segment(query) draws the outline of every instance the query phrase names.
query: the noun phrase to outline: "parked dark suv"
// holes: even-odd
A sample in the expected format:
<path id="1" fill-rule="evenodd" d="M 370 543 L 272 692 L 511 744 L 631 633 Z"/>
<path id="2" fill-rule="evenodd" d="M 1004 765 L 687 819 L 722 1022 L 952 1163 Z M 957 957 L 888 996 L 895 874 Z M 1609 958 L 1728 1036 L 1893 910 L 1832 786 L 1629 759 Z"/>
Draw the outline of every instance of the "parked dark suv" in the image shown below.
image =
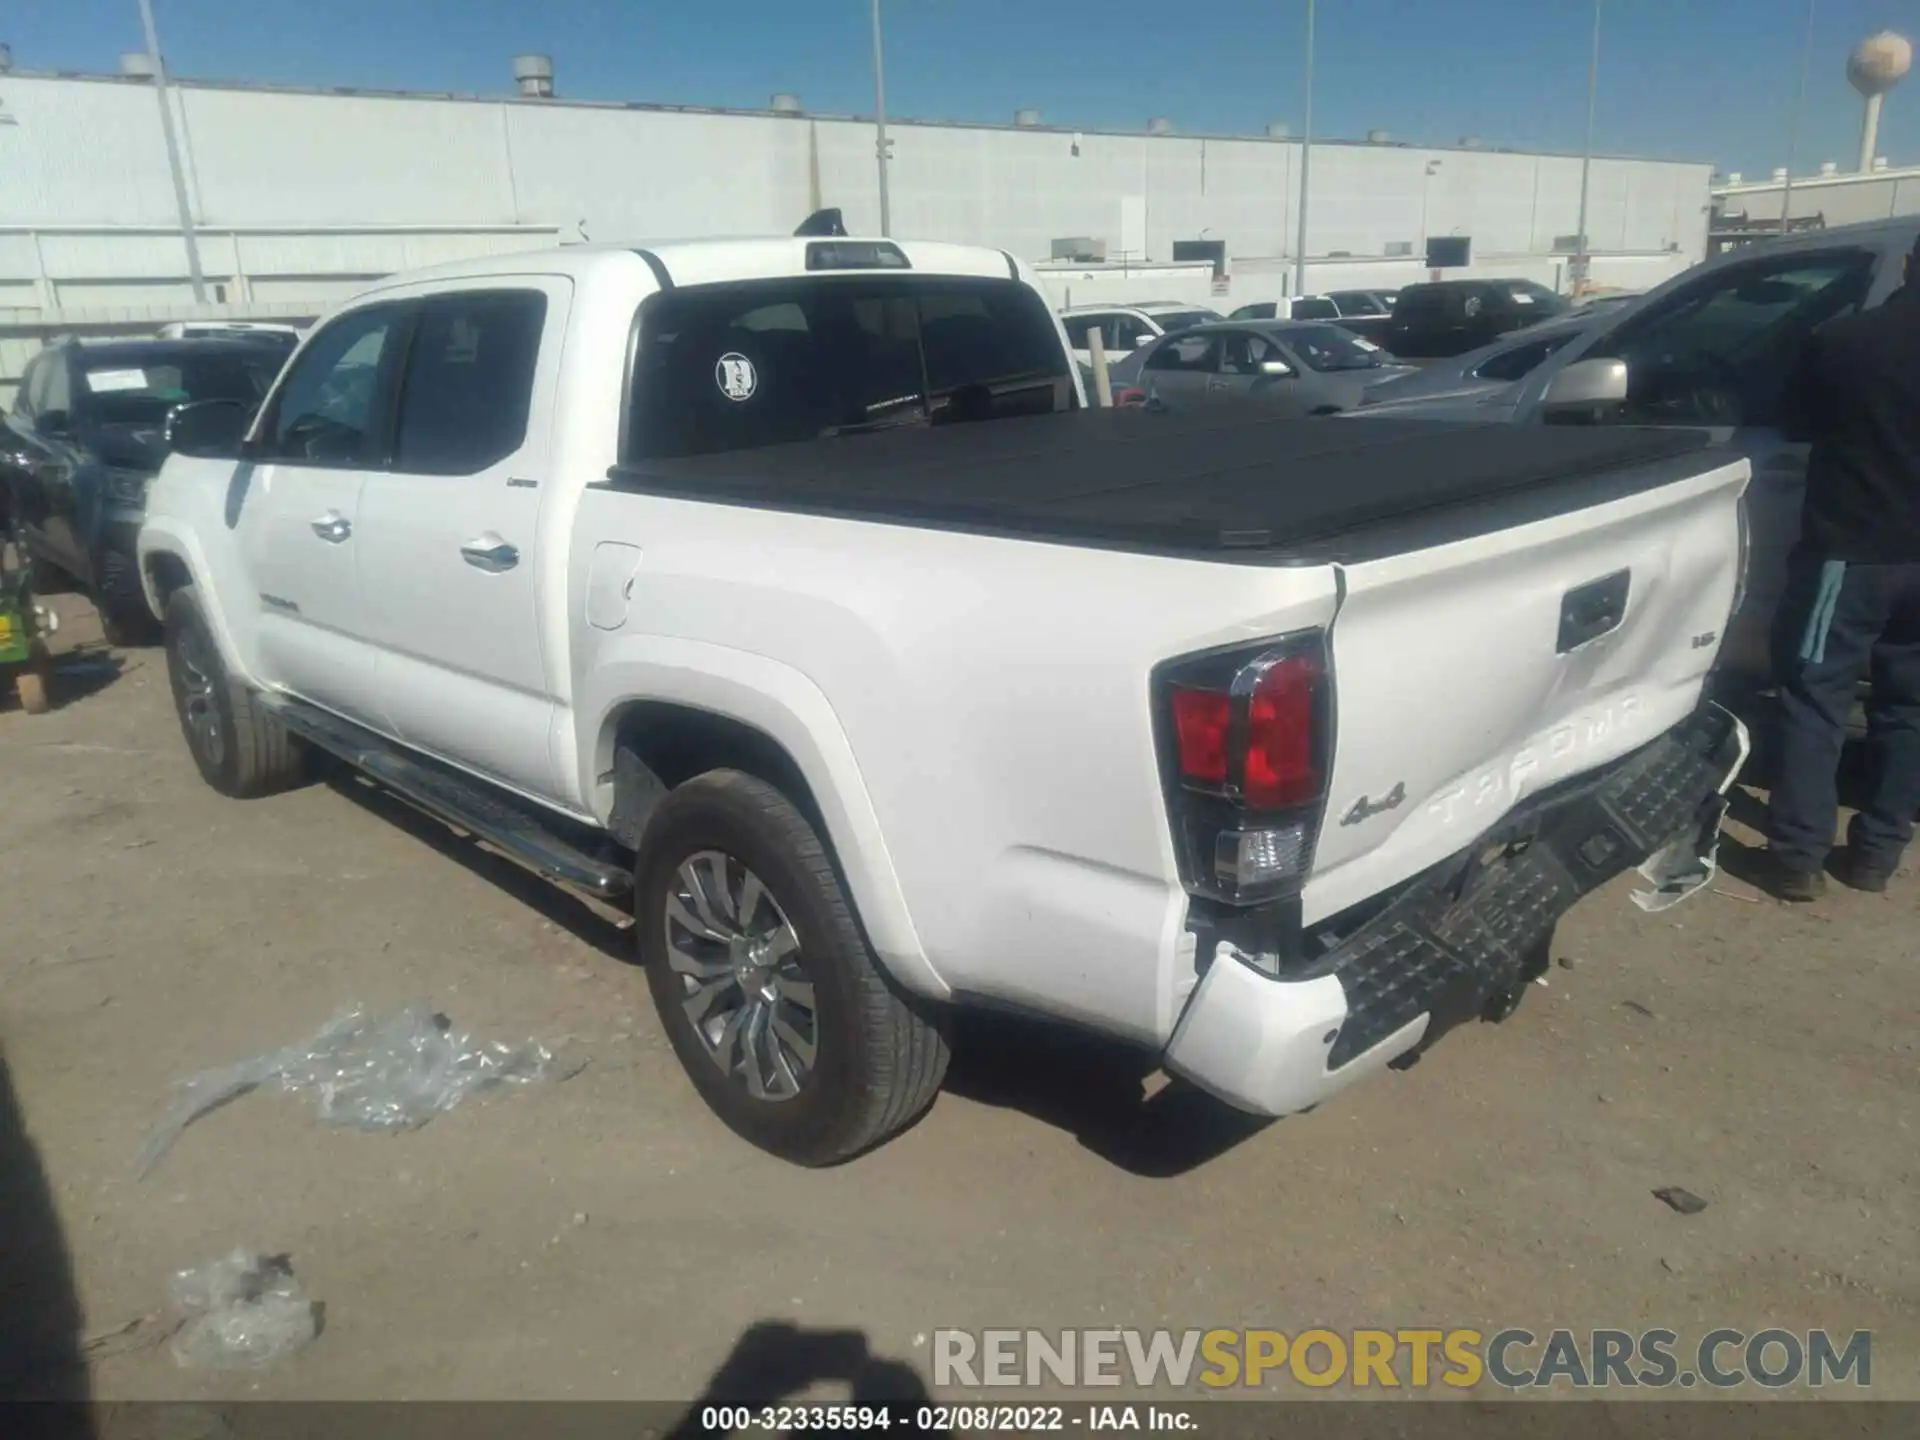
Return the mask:
<path id="1" fill-rule="evenodd" d="M 62 573 L 91 594 L 112 643 L 139 643 L 152 638 L 155 628 L 143 597 L 134 558 L 148 484 L 165 457 L 165 424 L 173 409 L 192 400 L 233 400 L 252 410 L 263 399 L 293 346 L 293 336 L 267 335 L 175 340 L 60 341 L 30 360 L 0 434 L 0 483 L 36 570 Z"/>
<path id="2" fill-rule="evenodd" d="M 1507 333 L 1567 313 L 1569 301 L 1533 281 L 1514 279 L 1471 280 L 1416 284 L 1401 290 L 1381 342 L 1396 358 L 1425 359 L 1452 357 L 1481 347 Z"/>

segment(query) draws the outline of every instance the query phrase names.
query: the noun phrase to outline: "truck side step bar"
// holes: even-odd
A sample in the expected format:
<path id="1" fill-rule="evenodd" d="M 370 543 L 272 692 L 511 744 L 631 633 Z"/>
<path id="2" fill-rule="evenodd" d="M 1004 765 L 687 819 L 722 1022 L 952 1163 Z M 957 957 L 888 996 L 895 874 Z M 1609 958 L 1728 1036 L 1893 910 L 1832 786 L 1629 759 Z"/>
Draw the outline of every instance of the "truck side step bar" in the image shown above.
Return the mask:
<path id="1" fill-rule="evenodd" d="M 364 728 L 304 702 L 284 696 L 262 696 L 269 711 L 298 738 L 337 757 L 369 779 L 460 832 L 470 835 L 541 877 L 600 904 L 615 905 L 632 893 L 631 869 L 596 857 L 572 843 L 531 807 L 504 797 L 486 784 L 420 758 Z"/>

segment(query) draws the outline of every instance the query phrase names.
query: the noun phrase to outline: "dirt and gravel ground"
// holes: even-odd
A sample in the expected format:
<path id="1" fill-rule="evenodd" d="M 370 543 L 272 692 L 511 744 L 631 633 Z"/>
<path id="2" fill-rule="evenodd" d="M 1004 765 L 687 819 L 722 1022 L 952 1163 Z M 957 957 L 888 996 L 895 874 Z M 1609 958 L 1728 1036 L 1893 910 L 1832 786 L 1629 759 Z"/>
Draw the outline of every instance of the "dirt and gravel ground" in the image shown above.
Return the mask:
<path id="1" fill-rule="evenodd" d="M 1126 1054 L 1017 1025 L 976 1025 L 965 1034 L 950 1090 L 911 1133 L 856 1165 L 807 1174 L 758 1155 L 712 1121 L 678 1071 L 619 932 L 401 807 L 342 783 L 248 804 L 222 800 L 200 782 L 177 735 L 159 652 L 104 652 L 80 603 L 63 596 L 65 665 L 53 715 L 0 711 L 0 1035 L 17 1115 L 0 1136 L 0 1241 L 12 1272 L 5 1327 L 61 1345 L 86 1335 L 95 1395 L 133 1397 L 691 1397 L 757 1322 L 864 1333 L 873 1354 L 930 1372 L 928 1336 L 939 1327 L 1526 1326 L 1872 1330 L 1874 1393 L 1920 1398 L 1920 1254 L 1914 1184 L 1920 880 L 1789 911 L 1732 877 L 1667 917 L 1643 917 L 1616 887 L 1581 906 L 1560 931 L 1557 965 L 1510 1023 L 1458 1031 L 1413 1070 L 1353 1090 L 1312 1114 L 1260 1127 L 1159 1082 Z M 591 1063 L 569 1082 L 490 1096 L 396 1138 L 329 1129 L 293 1098 L 258 1093 L 203 1119 L 143 1182 L 132 1161 L 178 1076 L 302 1038 L 348 1003 L 391 1006 L 423 997 L 485 1037 L 567 1040 Z M 141 1319 L 163 1305 L 170 1272 L 242 1244 L 287 1254 L 326 1318 L 310 1350 L 258 1376 L 181 1371 Z M 1650 1194 L 1671 1184 L 1711 1202 L 1683 1217 Z M 30 1163 L 37 1151 L 51 1207 L 37 1206 Z"/>

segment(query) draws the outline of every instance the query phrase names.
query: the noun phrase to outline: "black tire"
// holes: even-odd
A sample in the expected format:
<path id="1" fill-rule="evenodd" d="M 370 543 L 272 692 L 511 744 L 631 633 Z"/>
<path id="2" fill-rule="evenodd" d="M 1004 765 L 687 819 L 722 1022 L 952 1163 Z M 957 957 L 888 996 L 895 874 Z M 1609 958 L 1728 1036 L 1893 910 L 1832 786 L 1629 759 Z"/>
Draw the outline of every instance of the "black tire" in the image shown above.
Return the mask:
<path id="1" fill-rule="evenodd" d="M 93 597 L 106 641 L 117 648 L 151 647 L 162 639 L 163 627 L 154 618 L 147 604 L 136 564 L 132 557 L 116 551 L 108 551 L 101 556 Z"/>
<path id="2" fill-rule="evenodd" d="M 258 695 L 229 675 L 192 586 L 178 588 L 168 600 L 163 626 L 169 677 L 177 714 L 189 751 L 204 778 L 213 789 L 233 798 L 253 798 L 295 787 L 304 780 L 304 756 L 293 736 L 261 706 Z"/>
<path id="3" fill-rule="evenodd" d="M 719 1118 L 749 1143 L 801 1166 L 829 1166 L 865 1151 L 905 1128 L 930 1105 L 945 1075 L 950 1051 L 942 1030 L 890 983 L 871 952 L 821 839 L 806 818 L 777 788 L 741 772 L 719 769 L 673 789 L 649 820 L 637 859 L 635 911 L 639 950 L 663 1026 L 695 1089 Z M 715 1059 L 716 1044 L 696 1024 L 686 1005 L 699 982 L 672 968 L 668 934 L 670 902 L 687 895 L 682 867 L 705 853 L 727 857 L 729 876 L 757 878 L 773 907 L 757 902 L 742 931 L 777 930 L 769 921 L 785 920 L 799 943 L 789 959 L 771 963 L 799 981 L 810 1001 L 815 1052 L 811 1067 L 797 1078 L 797 1093 L 776 1100 L 750 1094 L 744 1068 L 751 1062 L 767 1076 L 768 1030 L 755 1042 L 747 1022 L 747 1050 L 729 1049 L 730 1069 Z M 748 1010 L 748 988 L 738 979 L 724 981 L 705 1023 Z M 696 940 L 687 949 L 709 946 L 716 957 L 729 953 L 718 941 Z M 764 986 L 756 991 L 778 1012 L 783 1002 Z M 791 1061 L 801 1052 L 788 1050 L 786 1080 L 796 1080 Z M 730 911 L 748 908 L 729 897 Z M 742 1003 L 729 1009 L 728 992 Z M 789 1022 L 806 1017 L 788 1009 Z"/>

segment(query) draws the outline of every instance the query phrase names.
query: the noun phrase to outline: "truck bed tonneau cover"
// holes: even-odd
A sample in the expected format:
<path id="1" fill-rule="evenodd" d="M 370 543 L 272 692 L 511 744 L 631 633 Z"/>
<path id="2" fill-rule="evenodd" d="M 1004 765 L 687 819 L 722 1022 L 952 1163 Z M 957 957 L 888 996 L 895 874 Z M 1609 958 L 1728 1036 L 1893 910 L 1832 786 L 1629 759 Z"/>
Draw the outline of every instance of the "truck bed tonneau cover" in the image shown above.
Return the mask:
<path id="1" fill-rule="evenodd" d="M 916 426 L 795 444 L 618 465 L 609 474 L 609 486 L 660 496 L 894 524 L 973 530 L 1010 537 L 1271 562 L 1277 558 L 1357 560 L 1386 546 L 1412 549 L 1564 513 L 1702 472 L 1703 432 L 1619 427 L 1485 425 L 1394 419 L 1280 419 L 1230 405 L 1209 411 L 1090 410 L 954 426 Z"/>

